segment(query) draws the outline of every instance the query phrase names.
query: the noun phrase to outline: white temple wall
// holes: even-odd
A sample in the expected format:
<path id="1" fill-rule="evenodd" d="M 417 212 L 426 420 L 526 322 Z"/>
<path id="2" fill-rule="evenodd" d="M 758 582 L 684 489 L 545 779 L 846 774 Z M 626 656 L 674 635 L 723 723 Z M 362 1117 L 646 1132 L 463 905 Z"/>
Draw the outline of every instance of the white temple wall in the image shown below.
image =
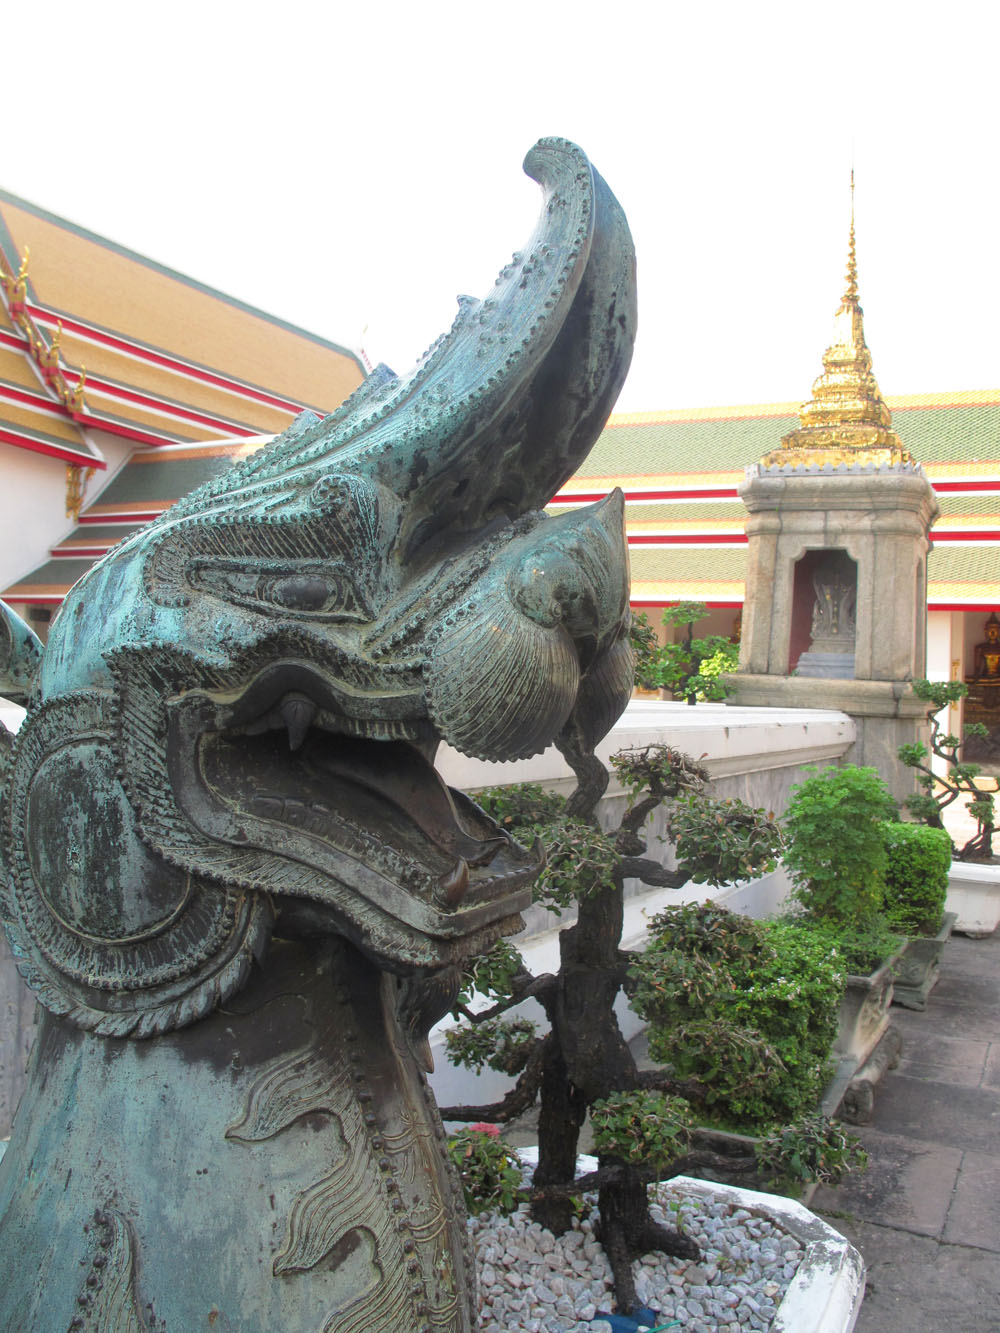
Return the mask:
<path id="1" fill-rule="evenodd" d="M 48 559 L 50 549 L 74 528 L 73 520 L 66 517 L 66 463 L 59 459 L 7 444 L 0 444 L 0 587 L 7 587 Z M 92 475 L 85 499 L 90 502 L 117 471 L 135 446 L 133 442 L 95 430 L 90 436 L 100 450 L 108 467 Z"/>

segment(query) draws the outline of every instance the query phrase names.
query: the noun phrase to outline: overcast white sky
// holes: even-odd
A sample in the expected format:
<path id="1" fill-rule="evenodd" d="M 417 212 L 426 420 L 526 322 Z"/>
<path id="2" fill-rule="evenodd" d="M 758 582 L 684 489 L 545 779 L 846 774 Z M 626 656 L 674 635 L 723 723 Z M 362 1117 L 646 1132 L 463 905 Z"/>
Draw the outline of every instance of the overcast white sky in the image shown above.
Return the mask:
<path id="1" fill-rule="evenodd" d="M 994 1 L 826 3 L 524 0 L 359 4 L 210 0 L 157 3 L 46 0 L 5 19 L 5 122 L 0 187 L 318 334 L 357 347 L 366 324 L 368 353 L 402 373 L 451 321 L 456 293 L 486 294 L 497 271 L 532 231 L 539 193 L 519 170 L 525 152 L 540 135 L 559 134 L 579 142 L 618 195 L 630 219 L 639 259 L 640 331 L 633 368 L 618 407 L 637 411 L 806 398 L 820 365 L 843 284 L 849 216 L 849 171 L 855 165 L 860 292 L 877 376 L 885 394 L 1000 388 L 999 6 Z"/>

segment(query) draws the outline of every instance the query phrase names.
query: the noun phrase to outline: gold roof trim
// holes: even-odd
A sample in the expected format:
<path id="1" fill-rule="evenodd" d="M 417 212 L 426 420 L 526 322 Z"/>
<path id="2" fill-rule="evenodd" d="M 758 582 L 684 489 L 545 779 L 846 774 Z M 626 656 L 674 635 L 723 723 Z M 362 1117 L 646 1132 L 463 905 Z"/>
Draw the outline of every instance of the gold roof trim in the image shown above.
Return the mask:
<path id="1" fill-rule="evenodd" d="M 835 317 L 834 339 L 823 355 L 823 372 L 813 384 L 813 398 L 799 409 L 800 426 L 783 437 L 779 449 L 768 452 L 760 462 L 766 466 L 862 463 L 869 465 L 897 465 L 914 461 L 892 428 L 892 417 L 872 371 L 872 357 L 864 338 L 863 313 L 858 294 L 852 172 L 852 205 L 845 290 Z"/>

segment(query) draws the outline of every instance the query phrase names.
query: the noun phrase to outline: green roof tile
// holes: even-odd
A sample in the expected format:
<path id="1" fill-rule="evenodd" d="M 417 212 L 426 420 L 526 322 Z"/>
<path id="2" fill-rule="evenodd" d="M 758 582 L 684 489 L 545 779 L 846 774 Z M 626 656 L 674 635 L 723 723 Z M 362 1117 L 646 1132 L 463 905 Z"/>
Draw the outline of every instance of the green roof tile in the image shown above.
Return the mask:
<path id="1" fill-rule="evenodd" d="M 133 503 L 139 501 L 173 501 L 230 468 L 234 460 L 230 455 L 207 455 L 202 458 L 171 459 L 168 453 L 161 458 L 139 464 L 126 465 L 95 499 L 95 504 L 103 505 Z"/>
<path id="2" fill-rule="evenodd" d="M 638 582 L 689 581 L 710 582 L 744 580 L 748 552 L 746 547 L 693 547 L 687 544 L 667 547 L 630 547 L 629 553 L 632 579 Z"/>

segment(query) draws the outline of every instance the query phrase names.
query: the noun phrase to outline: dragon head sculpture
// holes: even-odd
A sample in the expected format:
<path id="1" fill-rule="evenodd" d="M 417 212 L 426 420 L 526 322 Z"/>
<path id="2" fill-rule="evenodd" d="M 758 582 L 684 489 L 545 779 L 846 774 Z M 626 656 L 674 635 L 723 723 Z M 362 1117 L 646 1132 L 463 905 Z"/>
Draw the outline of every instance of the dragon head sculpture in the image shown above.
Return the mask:
<path id="1" fill-rule="evenodd" d="M 455 324 L 404 378 L 380 366 L 340 409 L 324 419 L 303 413 L 285 433 L 183 500 L 101 560 L 68 594 L 40 662 L 31 710 L 7 765 L 5 921 L 23 972 L 48 1007 L 98 1034 L 147 1036 L 189 1023 L 236 990 L 272 932 L 342 934 L 383 969 L 405 977 L 439 975 L 516 925 L 539 861 L 439 778 L 432 763 L 441 740 L 472 756 L 504 761 L 533 754 L 572 730 L 594 743 L 609 729 L 631 691 L 627 560 L 621 494 L 552 519 L 541 510 L 592 447 L 625 377 L 634 335 L 634 258 L 625 220 L 616 200 L 580 150 L 562 140 L 542 140 L 524 165 L 544 191 L 542 216 L 529 245 L 504 268 L 486 300 L 461 299 Z M 10 662 L 23 675 L 34 648 L 9 617 Z"/>
<path id="2" fill-rule="evenodd" d="M 0 1328 L 181 1329 L 211 1324 L 252 1333 L 310 1327 L 333 1333 L 469 1333 L 476 1323 L 475 1268 L 444 1133 L 425 1079 L 428 1027 L 448 1006 L 463 961 L 518 924 L 541 853 L 520 846 L 433 768 L 440 742 L 494 761 L 534 754 L 555 740 L 580 770 L 629 697 L 632 670 L 622 495 L 551 519 L 542 510 L 596 440 L 627 370 L 634 330 L 634 261 L 626 223 L 614 198 L 577 147 L 545 139 L 525 163 L 545 193 L 540 225 L 483 302 L 462 299 L 455 324 L 406 378 L 380 367 L 342 408 L 324 420 L 308 415 L 108 554 L 69 593 L 43 650 L 12 612 L 0 617 L 0 692 L 30 704 L 15 742 L 0 728 L 3 844 L 0 907 L 18 965 L 46 1007 L 0 1179 Z"/>

